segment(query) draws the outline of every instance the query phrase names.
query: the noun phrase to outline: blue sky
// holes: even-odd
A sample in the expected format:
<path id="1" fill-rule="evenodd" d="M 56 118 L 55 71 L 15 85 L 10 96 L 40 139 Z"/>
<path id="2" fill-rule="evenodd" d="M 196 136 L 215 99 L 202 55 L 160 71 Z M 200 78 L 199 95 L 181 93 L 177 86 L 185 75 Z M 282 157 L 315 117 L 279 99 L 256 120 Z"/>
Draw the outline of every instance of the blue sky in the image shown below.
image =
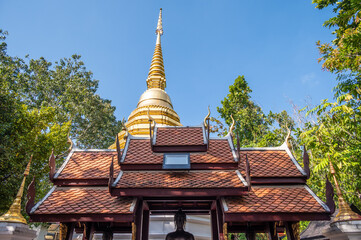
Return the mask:
<path id="1" fill-rule="evenodd" d="M 135 108 L 140 96 L 146 89 L 146 80 L 156 40 L 155 30 L 160 7 L 163 8 L 163 29 L 162 46 L 167 82 L 167 91 L 180 118 L 183 125 L 193 125 L 200 124 L 207 112 L 207 106 L 211 105 L 212 115 L 217 117 L 216 108 L 228 92 L 228 87 L 238 75 L 244 75 L 253 91 L 252 99 L 266 111 L 280 112 L 284 109 L 292 113 L 291 101 L 301 107 L 305 106 L 306 99 L 311 99 L 315 105 L 325 98 L 332 98 L 332 88 L 336 85 L 335 77 L 322 69 L 316 58 L 320 57 L 315 44 L 317 40 L 328 42 L 332 40 L 331 30 L 323 27 L 322 23 L 333 15 L 331 9 L 321 11 L 314 8 L 310 0 L 274 1 L 267 0 L 257 1 L 233 0 L 221 1 L 209 0 L 171 1 L 167 0 L 101 1 L 34 1 L 0 0 L 0 28 L 9 31 L 8 41 L 8 54 L 23 57 L 27 54 L 32 58 L 38 58 L 42 56 L 51 61 L 70 56 L 75 53 L 81 55 L 86 67 L 94 73 L 94 78 L 100 80 L 99 94 L 104 98 L 110 99 L 117 108 L 116 115 L 118 119 L 126 118 Z"/>

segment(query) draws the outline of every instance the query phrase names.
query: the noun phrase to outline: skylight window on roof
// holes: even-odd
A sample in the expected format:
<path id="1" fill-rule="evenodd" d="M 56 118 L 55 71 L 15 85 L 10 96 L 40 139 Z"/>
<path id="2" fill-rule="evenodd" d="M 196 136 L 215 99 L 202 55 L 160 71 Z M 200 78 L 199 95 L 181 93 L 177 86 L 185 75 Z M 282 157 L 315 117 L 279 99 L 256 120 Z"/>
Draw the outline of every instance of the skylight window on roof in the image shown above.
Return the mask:
<path id="1" fill-rule="evenodd" d="M 163 163 L 163 169 L 190 169 L 190 154 L 188 153 L 166 153 L 164 154 Z"/>

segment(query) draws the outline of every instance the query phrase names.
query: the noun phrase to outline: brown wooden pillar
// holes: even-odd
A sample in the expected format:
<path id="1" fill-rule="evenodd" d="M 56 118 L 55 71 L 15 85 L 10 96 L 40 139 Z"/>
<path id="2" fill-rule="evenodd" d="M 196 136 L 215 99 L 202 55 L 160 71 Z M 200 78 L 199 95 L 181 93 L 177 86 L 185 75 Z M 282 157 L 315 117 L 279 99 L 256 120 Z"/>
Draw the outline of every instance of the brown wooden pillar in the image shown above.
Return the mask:
<path id="1" fill-rule="evenodd" d="M 269 224 L 268 222 L 267 228 L 269 240 L 278 240 L 278 237 L 276 223 L 274 222 L 270 222 Z"/>
<path id="2" fill-rule="evenodd" d="M 143 214 L 143 201 L 140 197 L 137 202 L 137 206 L 135 216 L 135 221 L 136 231 L 135 240 L 141 240 L 142 238 L 142 232 Z"/>
<path id="3" fill-rule="evenodd" d="M 150 214 L 149 210 L 144 210 L 143 213 L 142 236 L 142 240 L 148 240 L 149 236 L 149 228 Z"/>
<path id="4" fill-rule="evenodd" d="M 86 240 L 92 240 L 92 239 L 94 232 L 94 224 L 91 222 L 87 223 L 85 223 L 84 225 L 83 234 L 83 238 L 81 239 Z"/>
<path id="5" fill-rule="evenodd" d="M 287 237 L 288 240 L 298 240 L 300 239 L 299 232 L 299 227 L 298 222 L 285 222 L 285 225 Z"/>
<path id="6" fill-rule="evenodd" d="M 218 231 L 217 214 L 216 209 L 212 210 L 211 211 L 211 219 L 212 235 L 212 240 L 218 240 Z"/>
<path id="7" fill-rule="evenodd" d="M 66 223 L 67 228 L 66 237 L 65 235 L 65 240 L 72 240 L 73 235 L 75 226 L 75 223 Z"/>
<path id="8" fill-rule="evenodd" d="M 247 223 L 246 235 L 246 239 L 249 240 L 256 240 L 256 234 L 254 230 L 251 226 L 250 223 Z"/>
<path id="9" fill-rule="evenodd" d="M 217 199 L 216 202 L 217 221 L 218 233 L 218 240 L 225 240 L 224 237 L 223 227 L 224 223 L 223 209 L 220 202 L 220 199 Z"/>

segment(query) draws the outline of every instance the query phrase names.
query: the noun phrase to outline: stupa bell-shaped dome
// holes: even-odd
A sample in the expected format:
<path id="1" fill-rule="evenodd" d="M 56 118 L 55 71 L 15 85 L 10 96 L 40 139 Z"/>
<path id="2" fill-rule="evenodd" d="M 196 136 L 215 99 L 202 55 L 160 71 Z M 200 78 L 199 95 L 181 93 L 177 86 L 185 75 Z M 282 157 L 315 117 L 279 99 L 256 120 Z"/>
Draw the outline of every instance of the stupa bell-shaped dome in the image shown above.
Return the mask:
<path id="1" fill-rule="evenodd" d="M 141 96 L 137 106 L 138 108 L 141 107 L 150 106 L 154 105 L 161 106 L 173 109 L 173 105 L 172 104 L 169 96 L 163 89 L 157 88 L 152 88 L 147 90 L 141 95 Z"/>

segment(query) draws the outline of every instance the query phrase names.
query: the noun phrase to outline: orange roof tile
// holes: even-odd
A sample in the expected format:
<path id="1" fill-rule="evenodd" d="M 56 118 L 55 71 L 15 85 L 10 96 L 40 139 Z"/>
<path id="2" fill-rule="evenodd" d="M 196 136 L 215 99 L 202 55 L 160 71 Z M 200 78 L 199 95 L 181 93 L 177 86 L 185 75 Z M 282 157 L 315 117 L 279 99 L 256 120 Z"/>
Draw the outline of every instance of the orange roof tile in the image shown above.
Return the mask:
<path id="1" fill-rule="evenodd" d="M 189 145 L 204 145 L 203 131 L 202 127 L 159 127 L 161 128 L 157 128 L 156 135 L 156 141 L 155 145 L 160 145 L 164 146 L 166 145 L 170 146 Z"/>
<path id="2" fill-rule="evenodd" d="M 163 154 L 154 154 L 152 151 L 150 144 L 150 140 L 148 139 L 145 140 L 141 139 L 131 139 L 129 143 L 127 151 L 125 152 L 126 154 L 124 162 L 121 164 L 162 164 L 163 162 Z"/>
<path id="3" fill-rule="evenodd" d="M 251 173 L 251 177 L 303 177 L 303 175 L 293 162 L 290 157 L 285 150 L 241 150 L 241 163 L 245 163 L 246 154 L 250 164 Z M 243 171 L 244 169 L 244 164 L 240 164 Z"/>
<path id="4" fill-rule="evenodd" d="M 74 151 L 65 167 L 61 172 L 57 178 L 58 179 L 101 179 L 109 177 L 109 168 L 112 160 L 112 156 L 114 156 L 114 173 L 117 175 L 120 169 L 117 163 L 117 151 Z"/>
<path id="5" fill-rule="evenodd" d="M 327 212 L 318 201 L 306 190 L 305 186 L 271 186 L 269 187 L 252 187 L 251 191 L 248 194 L 241 197 L 229 197 L 225 198 L 228 209 L 225 213 L 258 213 L 256 212 L 265 213 L 314 213 Z"/>
<path id="6" fill-rule="evenodd" d="M 177 172 L 159 171 L 125 171 L 120 179 L 116 184 L 116 188 L 189 188 L 193 189 L 198 188 L 236 188 L 245 187 L 244 185 L 237 175 L 236 171 L 232 170 L 228 171 L 188 171 L 190 172 L 182 171 Z"/>
<path id="7" fill-rule="evenodd" d="M 210 140 L 209 144 L 209 148 L 207 152 L 205 153 L 191 153 L 190 156 L 191 163 L 234 163 L 235 161 L 230 147 L 227 139 L 218 139 L 216 140 Z"/>
<path id="8" fill-rule="evenodd" d="M 133 198 L 125 198 L 113 197 L 110 195 L 107 187 L 57 187 L 40 205 L 32 214 L 110 214 L 131 214 L 131 207 L 133 202 Z"/>
<path id="9" fill-rule="evenodd" d="M 128 148 L 126 152 L 126 156 L 123 164 L 163 164 L 163 154 L 159 153 L 153 153 L 151 149 L 149 140 L 139 139 L 131 139 Z M 203 153 L 190 153 L 190 159 L 191 163 L 234 163 L 234 159 L 227 139 L 223 139 L 221 140 L 210 140 L 209 148 L 207 152 Z"/>

